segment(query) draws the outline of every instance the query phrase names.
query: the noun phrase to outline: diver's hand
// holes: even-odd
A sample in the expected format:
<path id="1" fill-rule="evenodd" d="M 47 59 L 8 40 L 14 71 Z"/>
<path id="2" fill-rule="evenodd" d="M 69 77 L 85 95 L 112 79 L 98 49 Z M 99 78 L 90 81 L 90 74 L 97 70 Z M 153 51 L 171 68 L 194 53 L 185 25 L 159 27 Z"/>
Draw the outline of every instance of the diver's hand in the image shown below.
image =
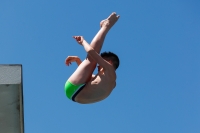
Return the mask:
<path id="1" fill-rule="evenodd" d="M 81 46 L 84 40 L 83 36 L 73 36 L 74 40 L 75 39 Z"/>
<path id="2" fill-rule="evenodd" d="M 81 61 L 79 57 L 77 56 L 68 56 L 65 61 L 65 63 L 68 67 L 72 62 L 76 62 L 79 66 L 81 62 Z"/>

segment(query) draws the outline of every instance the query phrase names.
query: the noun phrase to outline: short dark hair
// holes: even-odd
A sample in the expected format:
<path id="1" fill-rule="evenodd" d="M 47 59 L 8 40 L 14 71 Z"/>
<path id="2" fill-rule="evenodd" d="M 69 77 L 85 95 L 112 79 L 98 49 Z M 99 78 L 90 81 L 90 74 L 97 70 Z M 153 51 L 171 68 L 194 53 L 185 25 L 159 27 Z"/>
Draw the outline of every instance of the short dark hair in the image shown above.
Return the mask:
<path id="1" fill-rule="evenodd" d="M 120 63 L 119 59 L 117 55 L 109 51 L 110 52 L 105 52 L 101 53 L 101 57 L 105 59 L 106 60 L 111 60 L 115 69 L 117 69 L 119 67 L 119 63 Z"/>

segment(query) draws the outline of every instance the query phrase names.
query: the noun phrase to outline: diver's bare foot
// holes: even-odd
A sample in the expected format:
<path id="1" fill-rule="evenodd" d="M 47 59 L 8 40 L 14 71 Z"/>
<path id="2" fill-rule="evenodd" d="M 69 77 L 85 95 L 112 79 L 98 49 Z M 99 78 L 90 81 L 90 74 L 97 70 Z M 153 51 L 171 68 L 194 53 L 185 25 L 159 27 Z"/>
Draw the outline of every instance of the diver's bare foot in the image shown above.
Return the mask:
<path id="1" fill-rule="evenodd" d="M 104 27 L 109 30 L 112 26 L 116 23 L 120 16 L 118 14 L 117 16 L 115 12 L 113 12 L 107 19 L 103 20 L 100 22 L 100 26 L 101 28 Z"/>

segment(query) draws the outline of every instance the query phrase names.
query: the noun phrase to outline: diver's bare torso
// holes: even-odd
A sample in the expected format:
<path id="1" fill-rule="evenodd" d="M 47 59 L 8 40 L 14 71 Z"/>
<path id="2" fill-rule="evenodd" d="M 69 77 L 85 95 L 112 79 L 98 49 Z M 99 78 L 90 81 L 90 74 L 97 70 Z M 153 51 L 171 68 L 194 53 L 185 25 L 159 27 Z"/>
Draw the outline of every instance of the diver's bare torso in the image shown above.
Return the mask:
<path id="1" fill-rule="evenodd" d="M 109 96 L 109 95 L 115 87 L 116 85 L 116 74 L 114 68 L 109 70 L 103 71 L 103 69 L 100 71 L 99 71 L 97 75 L 92 78 L 79 93 L 75 98 L 75 101 L 79 103 L 92 103 L 100 101 L 104 99 Z"/>

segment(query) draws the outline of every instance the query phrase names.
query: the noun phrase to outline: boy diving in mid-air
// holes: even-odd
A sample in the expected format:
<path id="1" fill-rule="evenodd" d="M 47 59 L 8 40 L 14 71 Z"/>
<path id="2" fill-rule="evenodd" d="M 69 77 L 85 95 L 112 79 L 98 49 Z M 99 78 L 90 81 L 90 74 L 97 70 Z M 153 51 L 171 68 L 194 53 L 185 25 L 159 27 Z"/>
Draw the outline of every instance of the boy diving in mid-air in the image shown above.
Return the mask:
<path id="1" fill-rule="evenodd" d="M 113 25 L 116 23 L 120 16 L 115 13 L 112 13 L 108 18 L 100 22 L 100 29 L 96 35 L 93 39 L 90 45 L 86 42 L 82 36 L 74 36 L 73 38 L 81 45 L 82 45 L 87 53 L 87 55 L 86 59 L 82 62 L 78 56 L 68 56 L 65 61 L 66 65 L 70 66 L 71 62 L 76 62 L 78 66 L 78 67 L 74 73 L 70 76 L 65 85 L 65 92 L 67 97 L 72 100 L 79 103 L 85 104 L 97 102 L 102 100 L 109 96 L 113 89 L 115 88 L 116 84 L 116 75 L 115 70 L 118 68 L 119 64 L 119 59 L 117 55 L 111 52 L 104 52 L 99 55 L 101 49 L 106 35 Z M 93 75 L 93 72 L 96 67 L 96 64 L 98 64 L 98 73 L 95 75 Z"/>

